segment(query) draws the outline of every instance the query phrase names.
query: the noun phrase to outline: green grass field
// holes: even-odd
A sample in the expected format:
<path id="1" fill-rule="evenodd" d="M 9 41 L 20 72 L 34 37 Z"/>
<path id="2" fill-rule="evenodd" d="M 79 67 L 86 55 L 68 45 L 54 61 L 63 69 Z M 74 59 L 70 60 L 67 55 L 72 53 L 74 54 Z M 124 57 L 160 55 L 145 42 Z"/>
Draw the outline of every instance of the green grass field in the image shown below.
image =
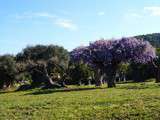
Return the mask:
<path id="1" fill-rule="evenodd" d="M 95 88 L 94 86 L 80 87 L 70 86 L 70 89 L 45 90 L 41 90 L 37 89 L 28 91 L 18 92 L 0 92 L 0 120 L 153 120 L 160 120 L 160 85 L 150 82 L 147 83 L 135 83 L 121 84 L 117 85 L 117 88 L 108 89 L 105 86 L 101 88 Z"/>

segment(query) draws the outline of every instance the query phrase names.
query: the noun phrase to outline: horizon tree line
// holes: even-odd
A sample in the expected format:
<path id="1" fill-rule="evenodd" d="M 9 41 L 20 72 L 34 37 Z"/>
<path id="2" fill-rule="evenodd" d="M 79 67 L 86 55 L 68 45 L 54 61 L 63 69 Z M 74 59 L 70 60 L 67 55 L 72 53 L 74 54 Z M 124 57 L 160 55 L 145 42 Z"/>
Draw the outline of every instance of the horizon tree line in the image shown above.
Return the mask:
<path id="1" fill-rule="evenodd" d="M 107 83 L 108 87 L 116 87 L 116 77 L 119 76 L 118 80 L 122 80 L 135 79 L 134 82 L 143 82 L 143 78 L 148 70 L 150 73 L 148 77 L 152 77 L 156 78 L 156 82 L 160 82 L 160 58 L 156 56 L 160 56 L 160 50 L 153 47 L 149 42 L 134 38 L 122 38 L 115 40 L 98 40 L 94 42 L 89 44 L 89 46 L 81 46 L 76 48 L 69 52 L 64 48 L 60 46 L 54 45 L 39 45 L 27 47 L 15 56 L 10 55 L 6 55 L 0 56 L 0 89 L 8 88 L 13 86 L 15 84 L 28 85 L 27 88 L 33 88 L 37 87 L 48 88 L 55 88 L 64 87 L 68 84 L 75 84 L 79 85 L 84 84 L 95 84 L 96 86 L 100 86 L 104 83 Z M 139 70 L 139 75 L 135 72 Z"/>

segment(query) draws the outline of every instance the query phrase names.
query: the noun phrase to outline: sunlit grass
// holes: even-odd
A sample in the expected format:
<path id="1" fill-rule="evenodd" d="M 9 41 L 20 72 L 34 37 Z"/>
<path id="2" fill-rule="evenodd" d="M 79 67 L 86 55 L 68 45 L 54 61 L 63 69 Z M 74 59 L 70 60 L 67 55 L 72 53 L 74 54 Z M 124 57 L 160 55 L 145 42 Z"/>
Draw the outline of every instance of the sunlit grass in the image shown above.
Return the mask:
<path id="1" fill-rule="evenodd" d="M 136 119 L 142 120 L 147 119 L 145 120 L 150 120 L 154 119 L 155 120 L 160 119 L 160 86 L 152 82 L 146 83 L 136 83 L 120 84 L 115 88 L 108 89 L 105 85 L 101 88 L 96 88 L 93 86 L 69 86 L 67 89 L 45 90 L 36 89 L 27 91 L 19 92 L 13 92 L 5 93 L 0 92 L 0 120 L 15 120 L 19 119 L 28 120 L 70 120 L 80 120 L 78 119 L 87 120 L 100 120 L 113 119 L 122 120 L 129 119 L 138 120 Z"/>

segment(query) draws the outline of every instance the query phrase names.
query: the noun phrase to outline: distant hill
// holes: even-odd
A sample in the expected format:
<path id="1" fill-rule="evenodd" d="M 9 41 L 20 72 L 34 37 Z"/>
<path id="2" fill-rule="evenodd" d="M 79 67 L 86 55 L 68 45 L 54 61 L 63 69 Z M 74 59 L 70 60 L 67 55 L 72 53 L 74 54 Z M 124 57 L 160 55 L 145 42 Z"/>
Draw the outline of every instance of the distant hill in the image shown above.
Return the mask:
<path id="1" fill-rule="evenodd" d="M 149 41 L 154 47 L 159 48 L 160 48 L 160 33 L 155 33 L 151 34 L 144 35 L 134 36 L 139 39 L 142 39 L 146 41 Z"/>

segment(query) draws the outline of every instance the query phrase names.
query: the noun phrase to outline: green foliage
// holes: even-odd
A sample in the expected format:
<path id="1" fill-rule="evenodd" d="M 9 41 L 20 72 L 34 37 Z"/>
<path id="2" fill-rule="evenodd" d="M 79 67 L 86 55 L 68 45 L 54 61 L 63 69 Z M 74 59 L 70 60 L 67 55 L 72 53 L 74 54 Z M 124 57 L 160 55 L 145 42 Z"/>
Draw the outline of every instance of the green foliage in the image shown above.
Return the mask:
<path id="1" fill-rule="evenodd" d="M 123 63 L 119 64 L 117 68 L 117 71 L 118 79 L 116 75 L 116 80 L 118 80 L 118 82 L 123 81 L 125 82 L 126 81 L 126 77 L 128 73 L 130 65 L 129 63 Z"/>
<path id="2" fill-rule="evenodd" d="M 55 82 L 56 81 L 60 79 L 62 79 L 62 77 L 63 77 L 65 73 L 67 68 L 62 65 L 60 65 L 58 59 L 57 58 L 53 58 L 47 61 L 47 69 L 48 73 L 52 78 Z"/>
<path id="3" fill-rule="evenodd" d="M 94 74 L 93 70 L 86 64 L 81 63 L 77 63 L 75 64 L 70 64 L 69 69 L 69 75 L 71 79 L 67 82 L 70 84 L 89 84 L 89 82 L 91 82 L 93 78 Z"/>
<path id="4" fill-rule="evenodd" d="M 134 81 L 135 82 L 143 82 L 147 80 L 147 79 L 154 78 L 154 72 L 153 68 L 151 64 L 136 64 L 134 63 L 130 65 L 128 71 L 127 75 L 129 79 Z"/>
<path id="5" fill-rule="evenodd" d="M 27 68 L 23 71 L 27 71 L 31 76 L 32 80 L 32 85 L 37 86 L 38 86 L 45 83 L 46 84 L 53 83 L 53 81 L 55 82 L 64 77 L 64 73 L 68 66 L 69 58 L 68 51 L 62 47 L 58 46 L 51 45 L 47 46 L 41 45 L 37 45 L 35 46 L 31 46 L 24 49 L 21 53 L 17 54 L 16 58 L 18 63 L 23 64 L 25 64 L 25 68 Z M 22 67 L 23 69 L 23 66 Z"/>
<path id="6" fill-rule="evenodd" d="M 120 72 L 127 73 L 129 66 L 129 64 L 127 63 L 121 63 L 120 65 L 119 63 L 118 70 Z"/>
<path id="7" fill-rule="evenodd" d="M 156 49 L 157 59 L 156 58 L 154 62 L 159 68 L 160 64 L 160 48 L 158 48 Z"/>
<path id="8" fill-rule="evenodd" d="M 52 58 L 58 59 L 56 60 L 60 63 L 59 64 L 66 66 L 68 65 L 69 58 L 68 53 L 68 51 L 62 47 L 53 45 L 46 46 L 44 45 L 38 45 L 34 46 L 30 46 L 25 48 L 21 53 L 17 54 L 17 61 L 26 61 L 30 60 L 35 62 L 38 61 L 47 61 Z"/>
<path id="9" fill-rule="evenodd" d="M 17 71 L 16 68 L 16 64 L 13 56 L 9 55 L 3 55 L 5 56 L 0 56 L 0 89 L 7 88 L 11 86 L 11 84 L 12 86 L 15 79 Z"/>
<path id="10" fill-rule="evenodd" d="M 30 83 L 31 83 L 31 76 L 26 70 L 27 64 L 22 62 L 17 62 L 16 65 L 17 73 L 16 80 L 19 84 Z"/>
<path id="11" fill-rule="evenodd" d="M 154 47 L 159 48 L 160 46 L 160 33 L 156 33 L 152 34 L 142 35 L 136 36 L 136 38 L 146 40 L 144 41 L 149 41 Z"/>

